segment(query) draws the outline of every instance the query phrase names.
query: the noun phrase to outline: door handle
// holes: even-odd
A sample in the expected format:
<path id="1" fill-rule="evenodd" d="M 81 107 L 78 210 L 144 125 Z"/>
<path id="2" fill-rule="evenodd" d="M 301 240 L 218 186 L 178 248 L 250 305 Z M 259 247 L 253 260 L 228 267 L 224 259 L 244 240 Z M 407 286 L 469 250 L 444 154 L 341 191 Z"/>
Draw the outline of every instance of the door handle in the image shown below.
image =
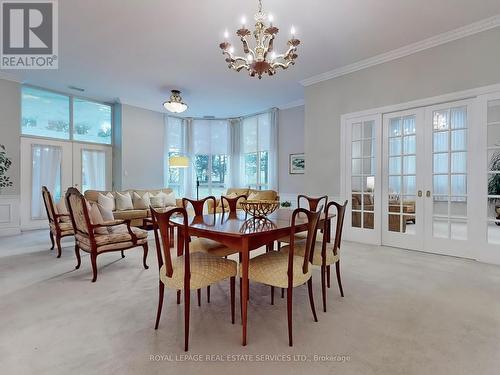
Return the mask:
<path id="1" fill-rule="evenodd" d="M 427 190 L 426 193 L 426 197 L 429 197 L 427 198 L 431 197 L 431 193 L 430 190 Z"/>
<path id="2" fill-rule="evenodd" d="M 422 195 L 422 190 L 418 190 L 418 197 L 422 197 L 423 193 Z"/>

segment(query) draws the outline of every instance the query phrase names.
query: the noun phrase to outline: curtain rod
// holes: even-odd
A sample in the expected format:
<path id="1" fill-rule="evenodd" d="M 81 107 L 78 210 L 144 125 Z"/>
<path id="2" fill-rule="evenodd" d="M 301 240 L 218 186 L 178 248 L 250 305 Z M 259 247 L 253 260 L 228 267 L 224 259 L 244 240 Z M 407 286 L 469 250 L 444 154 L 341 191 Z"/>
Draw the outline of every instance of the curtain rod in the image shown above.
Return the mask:
<path id="1" fill-rule="evenodd" d="M 240 116 L 235 117 L 217 118 L 192 117 L 184 117 L 166 114 L 164 114 L 168 117 L 170 117 L 185 120 L 191 119 L 192 120 L 216 120 L 214 121 L 221 120 L 234 120 L 247 118 L 252 117 L 279 109 L 275 107 L 270 108 L 270 109 L 251 114 Z"/>

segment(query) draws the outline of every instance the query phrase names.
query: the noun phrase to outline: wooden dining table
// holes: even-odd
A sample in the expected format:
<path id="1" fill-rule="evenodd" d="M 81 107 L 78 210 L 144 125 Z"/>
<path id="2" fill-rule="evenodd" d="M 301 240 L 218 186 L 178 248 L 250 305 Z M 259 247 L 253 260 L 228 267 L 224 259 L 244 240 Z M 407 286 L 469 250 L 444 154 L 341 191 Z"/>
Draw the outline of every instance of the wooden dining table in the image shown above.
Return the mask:
<path id="1" fill-rule="evenodd" d="M 240 211 L 235 214 L 225 213 L 208 214 L 201 216 L 189 216 L 188 235 L 213 240 L 234 249 L 238 249 L 241 255 L 241 292 L 242 346 L 247 345 L 247 328 L 249 281 L 248 276 L 250 252 L 263 246 L 271 246 L 276 241 L 284 237 L 289 237 L 291 233 L 291 220 L 293 211 L 288 209 L 279 209 L 265 218 L 253 218 Z M 180 225 L 183 224 L 183 217 L 173 216 L 170 222 L 178 228 L 177 245 L 177 253 L 179 257 L 184 251 L 184 238 L 186 234 Z M 296 233 L 307 231 L 307 218 L 303 215 L 299 215 L 296 219 Z M 335 215 L 331 214 L 326 218 L 328 227 L 327 234 L 327 242 L 329 239 L 331 220 Z M 325 217 L 323 216 L 320 222 L 324 224 Z"/>

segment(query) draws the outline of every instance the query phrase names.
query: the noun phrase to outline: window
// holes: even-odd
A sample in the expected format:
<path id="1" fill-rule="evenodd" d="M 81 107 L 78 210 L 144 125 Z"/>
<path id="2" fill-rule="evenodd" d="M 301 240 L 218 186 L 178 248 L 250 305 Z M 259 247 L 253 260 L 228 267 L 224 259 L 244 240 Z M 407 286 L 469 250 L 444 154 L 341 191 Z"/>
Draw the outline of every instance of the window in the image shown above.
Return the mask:
<path id="1" fill-rule="evenodd" d="M 111 106 L 95 102 L 93 102 L 77 98 L 74 98 L 73 103 L 73 140 L 106 144 L 111 144 L 112 115 Z"/>
<path id="2" fill-rule="evenodd" d="M 489 244 L 500 244 L 500 100 L 496 100 L 488 102 L 488 115 L 487 119 L 488 123 L 487 131 L 488 147 L 487 151 L 488 159 L 488 167 L 487 184 L 488 188 L 487 197 L 488 216 L 487 220 L 488 226 L 487 236 Z"/>
<path id="3" fill-rule="evenodd" d="M 23 85 L 21 98 L 22 102 L 22 112 L 21 131 L 23 135 L 81 141 L 92 143 L 111 144 L 112 120 L 112 110 L 111 106 L 49 91 Z"/>
<path id="4" fill-rule="evenodd" d="M 62 139 L 70 139 L 70 116 L 69 112 L 70 104 L 70 97 L 51 92 L 30 87 L 22 87 L 22 117 L 21 130 L 22 134 Z"/>
<path id="5" fill-rule="evenodd" d="M 229 125 L 227 120 L 193 120 L 192 125 L 192 141 L 193 147 L 192 152 L 194 156 L 194 179 L 200 182 L 199 197 L 202 198 L 210 195 L 219 196 L 224 193 L 228 186 L 229 170 Z"/>
<path id="6" fill-rule="evenodd" d="M 167 139 L 166 146 L 167 160 L 173 156 L 181 156 L 185 154 L 185 125 L 182 119 L 173 117 L 167 117 L 166 129 Z M 177 196 L 181 196 L 184 195 L 185 186 L 184 182 L 186 173 L 186 168 L 168 168 L 167 180 L 166 181 L 167 186 L 173 189 Z"/>
<path id="7" fill-rule="evenodd" d="M 243 157 L 244 185 L 254 189 L 270 189 L 270 153 L 272 150 L 273 138 L 270 113 L 265 113 L 260 115 L 244 118 L 242 126 L 242 149 Z"/>

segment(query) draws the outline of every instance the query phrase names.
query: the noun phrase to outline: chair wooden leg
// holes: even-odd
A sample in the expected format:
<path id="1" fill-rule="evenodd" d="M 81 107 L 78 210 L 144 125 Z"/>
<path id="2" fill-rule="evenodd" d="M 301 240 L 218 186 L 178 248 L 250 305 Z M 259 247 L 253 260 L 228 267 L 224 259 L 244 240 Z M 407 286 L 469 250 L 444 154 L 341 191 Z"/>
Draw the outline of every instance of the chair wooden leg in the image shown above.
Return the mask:
<path id="1" fill-rule="evenodd" d="M 201 304 L 201 289 L 197 289 L 197 295 L 198 305 L 200 308 Z"/>
<path id="2" fill-rule="evenodd" d="M 61 237 L 57 235 L 56 236 L 57 249 L 58 251 L 57 258 L 60 258 L 61 256 L 62 249 L 61 246 Z"/>
<path id="3" fill-rule="evenodd" d="M 210 286 L 211 285 L 207 286 L 207 303 L 210 303 Z"/>
<path id="4" fill-rule="evenodd" d="M 179 289 L 177 292 L 177 304 L 180 304 L 181 292 Z"/>
<path id="5" fill-rule="evenodd" d="M 336 272 L 337 280 L 341 296 L 342 297 L 344 297 L 344 294 L 341 280 L 340 271 L 340 261 L 339 259 L 336 263 Z"/>
<path id="6" fill-rule="evenodd" d="M 281 298 L 284 298 L 284 293 L 285 289 L 283 288 L 281 288 Z"/>
<path id="7" fill-rule="evenodd" d="M 121 257 L 124 258 L 125 258 L 124 252 L 125 251 L 121 250 Z"/>
<path id="8" fill-rule="evenodd" d="M 289 346 L 293 346 L 292 323 L 292 300 L 293 288 L 288 286 L 287 291 L 287 308 L 288 326 Z"/>
<path id="9" fill-rule="evenodd" d="M 185 306 L 184 310 L 185 320 L 185 345 L 184 350 L 188 352 L 189 331 L 189 327 L 190 307 L 190 290 L 186 288 L 184 290 L 184 302 Z"/>
<path id="10" fill-rule="evenodd" d="M 231 307 L 231 320 L 232 324 L 235 324 L 235 278 L 234 276 L 230 278 L 230 289 Z"/>
<path id="11" fill-rule="evenodd" d="M 75 268 L 75 269 L 79 269 L 79 268 L 81 264 L 80 250 L 77 244 L 75 244 L 75 253 L 77 260 L 77 264 Z"/>
<path id="12" fill-rule="evenodd" d="M 274 305 L 274 286 L 271 286 L 271 305 Z"/>
<path id="13" fill-rule="evenodd" d="M 143 244 L 143 250 L 144 248 L 143 257 L 143 266 L 146 270 L 147 269 L 149 268 L 146 262 L 148 253 L 148 244 L 147 242 Z"/>
<path id="14" fill-rule="evenodd" d="M 159 281 L 159 297 L 158 304 L 156 321 L 155 326 L 155 330 L 159 329 L 158 328 L 161 315 L 163 302 L 164 294 L 164 286 L 163 282 Z"/>
<path id="15" fill-rule="evenodd" d="M 309 298 L 310 304 L 314 319 L 315 322 L 318 322 L 315 307 L 313 295 L 312 284 L 312 276 L 308 281 L 307 283 L 308 289 Z"/>
<path id="16" fill-rule="evenodd" d="M 90 255 L 92 267 L 93 273 L 93 277 L 92 282 L 96 282 L 97 276 L 97 265 L 96 261 L 97 257 L 97 253 L 93 252 L 92 251 Z"/>
<path id="17" fill-rule="evenodd" d="M 55 245 L 54 236 L 51 230 L 50 229 L 49 234 L 51 242 L 51 246 L 50 250 L 53 250 Z"/>
<path id="18" fill-rule="evenodd" d="M 330 277 L 331 273 L 330 266 L 329 264 L 327 267 L 326 265 L 326 270 L 327 284 L 327 288 L 330 288 Z"/>
<path id="19" fill-rule="evenodd" d="M 326 266 L 321 266 L 321 281 L 322 297 L 323 307 L 323 311 L 326 312 L 326 274 Z"/>

